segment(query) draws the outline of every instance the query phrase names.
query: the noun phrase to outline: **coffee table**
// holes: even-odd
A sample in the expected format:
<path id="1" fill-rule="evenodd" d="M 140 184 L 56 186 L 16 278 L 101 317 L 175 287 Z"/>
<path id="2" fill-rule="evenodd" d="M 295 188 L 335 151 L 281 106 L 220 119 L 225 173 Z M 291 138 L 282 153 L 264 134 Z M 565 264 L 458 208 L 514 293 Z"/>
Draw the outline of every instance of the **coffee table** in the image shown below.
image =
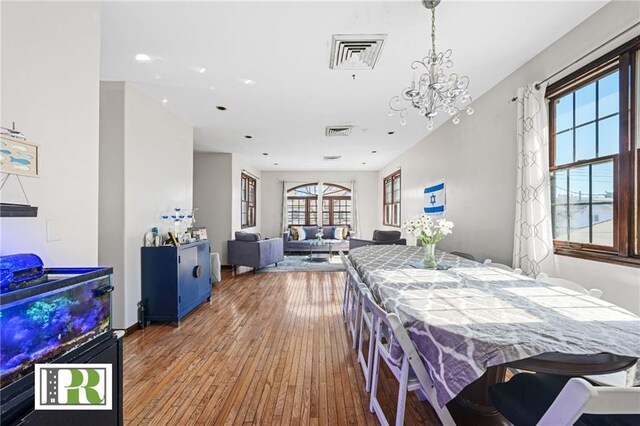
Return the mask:
<path id="1" fill-rule="evenodd" d="M 309 252 L 308 259 L 313 262 L 328 262 L 332 259 L 333 245 L 335 244 L 324 242 L 320 243 L 316 241 L 309 243 Z"/>

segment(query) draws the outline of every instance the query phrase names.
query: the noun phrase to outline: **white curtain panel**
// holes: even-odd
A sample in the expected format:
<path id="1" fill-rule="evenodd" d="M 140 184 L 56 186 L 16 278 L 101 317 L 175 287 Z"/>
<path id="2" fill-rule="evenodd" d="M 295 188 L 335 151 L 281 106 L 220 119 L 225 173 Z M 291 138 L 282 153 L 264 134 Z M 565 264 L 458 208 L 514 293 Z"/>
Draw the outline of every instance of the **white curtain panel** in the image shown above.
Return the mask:
<path id="1" fill-rule="evenodd" d="M 357 181 L 351 181 L 351 202 L 352 206 L 351 217 L 351 229 L 357 236 L 359 233 L 359 215 L 357 189 Z"/>
<path id="2" fill-rule="evenodd" d="M 546 84 L 542 84 L 537 88 L 533 85 L 518 89 L 517 128 L 517 174 L 516 207 L 514 238 L 513 267 L 522 269 L 526 275 L 534 277 L 543 272 L 554 275 L 551 209 L 549 159 L 548 122 L 548 112 L 545 96 Z"/>
<path id="3" fill-rule="evenodd" d="M 281 226 L 282 232 L 284 232 L 288 229 L 287 198 L 287 182 L 283 180 L 282 185 L 282 202 L 281 213 L 282 211 L 281 220 Z"/>

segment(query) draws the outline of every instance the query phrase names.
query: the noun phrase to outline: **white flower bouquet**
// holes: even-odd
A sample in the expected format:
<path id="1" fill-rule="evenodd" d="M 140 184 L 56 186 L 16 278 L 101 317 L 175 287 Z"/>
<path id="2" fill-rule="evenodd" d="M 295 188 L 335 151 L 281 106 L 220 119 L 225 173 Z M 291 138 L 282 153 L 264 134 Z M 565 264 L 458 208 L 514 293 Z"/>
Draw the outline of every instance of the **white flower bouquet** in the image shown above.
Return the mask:
<path id="1" fill-rule="evenodd" d="M 435 257 L 435 245 L 446 236 L 452 233 L 452 228 L 454 227 L 454 223 L 443 218 L 434 221 L 429 215 L 423 213 L 406 221 L 403 225 L 407 232 L 420 240 L 425 250 L 425 255 L 423 261 L 423 265 L 428 268 L 437 268 L 437 263 Z"/>

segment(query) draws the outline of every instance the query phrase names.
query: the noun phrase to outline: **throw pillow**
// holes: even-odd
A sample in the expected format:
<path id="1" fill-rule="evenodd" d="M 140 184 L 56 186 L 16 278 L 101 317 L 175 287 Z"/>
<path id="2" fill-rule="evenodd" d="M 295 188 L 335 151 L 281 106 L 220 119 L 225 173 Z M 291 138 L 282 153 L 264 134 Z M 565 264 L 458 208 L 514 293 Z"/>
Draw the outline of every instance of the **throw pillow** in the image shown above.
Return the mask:
<path id="1" fill-rule="evenodd" d="M 290 228 L 290 240 L 298 240 L 298 227 L 293 226 L 291 227 Z"/>
<path id="2" fill-rule="evenodd" d="M 343 231 L 344 227 L 336 227 L 334 231 L 334 239 L 339 240 L 343 240 Z"/>
<path id="3" fill-rule="evenodd" d="M 260 234 L 258 233 L 251 233 L 240 231 L 236 231 L 235 235 L 235 239 L 238 241 L 247 242 L 254 242 L 259 241 L 262 239 Z"/>
<path id="4" fill-rule="evenodd" d="M 342 237 L 343 235 L 343 239 L 348 239 L 349 237 L 349 228 L 350 227 L 346 226 L 342 228 L 343 232 Z"/>
<path id="5" fill-rule="evenodd" d="M 306 232 L 305 228 L 301 227 L 298 227 L 298 241 L 301 241 L 307 239 Z"/>
<path id="6" fill-rule="evenodd" d="M 317 238 L 316 235 L 319 231 L 319 227 L 317 226 L 310 226 L 306 227 L 303 227 L 306 237 L 307 240 L 312 240 Z"/>
<path id="7" fill-rule="evenodd" d="M 334 239 L 335 231 L 335 227 L 333 226 L 325 226 L 322 228 L 323 238 L 325 240 L 329 240 Z"/>

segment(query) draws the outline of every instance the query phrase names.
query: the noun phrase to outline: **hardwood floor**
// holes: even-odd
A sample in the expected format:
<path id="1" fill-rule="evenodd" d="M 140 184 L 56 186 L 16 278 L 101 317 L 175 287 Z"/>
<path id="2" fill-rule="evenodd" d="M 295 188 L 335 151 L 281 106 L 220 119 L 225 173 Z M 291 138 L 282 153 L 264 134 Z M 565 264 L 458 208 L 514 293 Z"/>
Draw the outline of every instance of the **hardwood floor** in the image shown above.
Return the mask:
<path id="1" fill-rule="evenodd" d="M 124 367 L 125 423 L 129 425 L 263 424 L 286 425 L 307 425 L 378 424 L 377 419 L 368 411 L 369 398 L 364 389 L 364 379 L 341 314 L 344 273 L 314 272 L 242 274 L 234 277 L 226 270 L 223 281 L 215 286 L 213 301 L 199 307 L 183 321 L 180 329 L 166 324 L 153 324 L 126 337 Z M 407 403 L 405 425 L 439 425 L 429 405 L 419 401 L 411 394 Z M 397 383 L 387 370 L 380 380 L 380 399 L 391 421 L 396 402 Z"/>

